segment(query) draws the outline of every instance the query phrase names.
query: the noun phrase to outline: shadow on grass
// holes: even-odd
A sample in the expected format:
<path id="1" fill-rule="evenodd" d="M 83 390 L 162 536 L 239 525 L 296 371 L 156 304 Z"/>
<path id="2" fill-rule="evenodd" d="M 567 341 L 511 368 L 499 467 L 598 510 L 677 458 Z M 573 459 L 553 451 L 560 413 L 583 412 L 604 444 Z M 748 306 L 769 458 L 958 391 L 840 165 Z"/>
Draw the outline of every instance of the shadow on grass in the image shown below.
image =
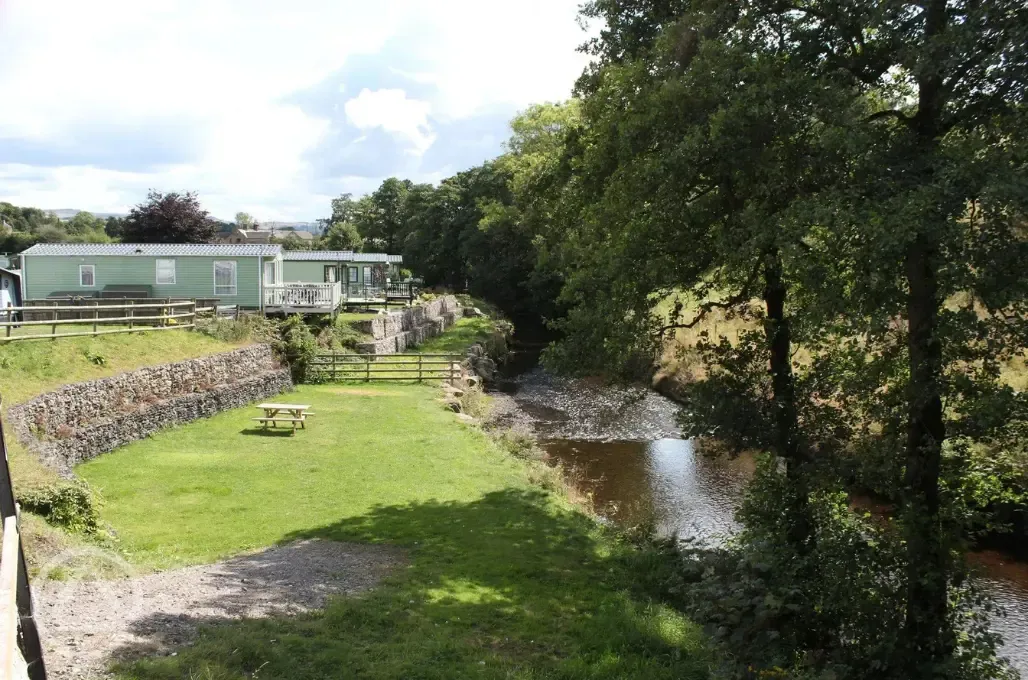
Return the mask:
<path id="1" fill-rule="evenodd" d="M 278 437 L 289 437 L 293 436 L 293 429 L 275 428 L 248 428 L 239 433 L 245 436 Z M 297 430 L 297 432 L 302 432 L 302 430 Z"/>
<path id="2" fill-rule="evenodd" d="M 526 678 L 702 678 L 706 659 L 699 629 L 668 608 L 630 595 L 634 562 L 631 550 L 604 537 L 589 519 L 557 506 L 542 492 L 507 490 L 467 503 L 425 503 L 378 508 L 366 515 L 290 536 L 288 541 L 315 538 L 397 544 L 411 549 L 411 565 L 361 598 L 334 598 L 322 613 L 240 621 L 206 619 L 196 642 L 172 657 L 144 660 L 118 668 L 122 678 L 242 678 L 258 673 L 260 678 Z M 145 639 L 153 626 L 141 626 L 136 632 Z M 133 654 L 127 646 L 119 654 Z"/>

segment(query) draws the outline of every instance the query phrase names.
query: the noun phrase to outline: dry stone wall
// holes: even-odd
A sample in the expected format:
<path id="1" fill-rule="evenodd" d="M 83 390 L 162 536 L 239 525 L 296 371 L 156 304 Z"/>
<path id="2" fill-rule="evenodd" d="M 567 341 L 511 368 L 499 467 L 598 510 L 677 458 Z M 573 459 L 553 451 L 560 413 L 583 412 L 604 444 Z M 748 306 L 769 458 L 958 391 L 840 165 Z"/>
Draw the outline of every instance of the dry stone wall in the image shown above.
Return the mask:
<path id="1" fill-rule="evenodd" d="M 378 318 L 360 323 L 359 327 L 362 332 L 373 337 L 374 341 L 358 345 L 358 352 L 365 354 L 392 354 L 401 353 L 426 341 L 431 338 L 439 335 L 452 326 L 463 316 L 464 309 L 454 296 L 443 296 L 425 304 L 384 315 Z"/>
<path id="2" fill-rule="evenodd" d="M 155 433 L 164 428 L 207 417 L 285 392 L 293 387 L 289 372 L 278 364 L 269 345 L 255 345 L 226 353 L 143 369 L 103 379 L 70 385 L 35 398 L 10 410 L 9 416 L 15 432 L 24 443 L 39 454 L 42 462 L 68 475 L 74 465 Z"/>

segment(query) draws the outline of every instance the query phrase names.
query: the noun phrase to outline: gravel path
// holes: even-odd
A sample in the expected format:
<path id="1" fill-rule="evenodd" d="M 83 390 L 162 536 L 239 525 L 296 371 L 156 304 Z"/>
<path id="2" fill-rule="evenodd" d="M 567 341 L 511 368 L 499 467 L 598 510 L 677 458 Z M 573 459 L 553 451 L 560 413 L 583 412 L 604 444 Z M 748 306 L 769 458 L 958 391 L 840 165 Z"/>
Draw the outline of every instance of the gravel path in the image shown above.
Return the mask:
<path id="1" fill-rule="evenodd" d="M 295 614 L 323 607 L 329 595 L 352 595 L 373 588 L 393 568 L 405 562 L 404 552 L 398 548 L 308 540 L 213 564 L 115 580 L 44 582 L 34 595 L 49 677 L 59 680 L 107 677 L 103 671 L 112 660 L 164 653 L 191 640 L 199 624 L 248 617 Z"/>

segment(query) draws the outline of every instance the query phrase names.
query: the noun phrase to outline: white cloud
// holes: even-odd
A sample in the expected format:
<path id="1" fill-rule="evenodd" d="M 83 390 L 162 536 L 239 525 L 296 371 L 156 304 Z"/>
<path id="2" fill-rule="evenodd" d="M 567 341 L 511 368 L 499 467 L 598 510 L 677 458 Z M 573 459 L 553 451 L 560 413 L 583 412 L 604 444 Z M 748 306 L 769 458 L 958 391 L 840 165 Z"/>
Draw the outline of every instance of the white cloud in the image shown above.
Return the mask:
<path id="1" fill-rule="evenodd" d="M 363 131 L 377 127 L 400 136 L 413 144 L 415 153 L 419 155 L 428 149 L 435 140 L 428 118 L 432 106 L 427 102 L 409 99 L 403 90 L 391 89 L 373 91 L 364 88 L 358 96 L 346 102 L 345 111 L 348 120 L 355 126 Z"/>
<path id="2" fill-rule="evenodd" d="M 417 0 L 292 0 L 90 0 L 0 0 L 0 165 L 0 200 L 47 208 L 70 207 L 114 211 L 144 199 L 146 188 L 199 191 L 206 207 L 223 217 L 243 208 L 264 219 L 313 219 L 328 210 L 324 195 L 313 191 L 306 154 L 324 144 L 330 121 L 310 115 L 289 101 L 289 96 L 322 82 L 355 55 L 379 55 L 390 40 L 403 36 L 418 59 L 416 80 L 434 85 L 430 101 L 395 89 L 344 90 L 345 116 L 362 131 L 380 128 L 407 141 L 420 154 L 436 140 L 428 116 L 453 122 L 499 106 L 522 108 L 532 102 L 565 98 L 584 61 L 573 50 L 583 38 L 573 19 L 578 0 L 441 0 L 432 4 Z M 75 159 L 73 167 L 52 167 L 53 161 L 33 160 L 24 145 L 36 150 L 63 142 L 91 148 L 87 140 L 117 151 L 119 144 L 139 144 L 139 130 L 158 129 L 169 121 L 185 122 L 190 151 L 172 165 L 142 164 L 132 172 L 115 172 L 104 159 Z M 343 188 L 374 183 L 371 176 L 338 178 Z M 84 140 L 100 123 L 112 139 Z M 137 135 L 118 141 L 120 128 L 136 130 Z"/>

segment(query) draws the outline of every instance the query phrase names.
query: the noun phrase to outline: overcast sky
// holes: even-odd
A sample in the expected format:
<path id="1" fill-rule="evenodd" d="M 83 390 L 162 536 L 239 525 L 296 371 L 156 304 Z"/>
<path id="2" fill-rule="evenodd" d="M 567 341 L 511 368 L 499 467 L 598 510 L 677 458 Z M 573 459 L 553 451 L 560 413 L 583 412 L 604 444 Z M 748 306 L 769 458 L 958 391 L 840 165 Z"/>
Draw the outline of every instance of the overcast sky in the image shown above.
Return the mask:
<path id="1" fill-rule="evenodd" d="M 49 209 L 69 208 L 120 212 L 141 201 L 150 187 L 165 191 L 197 190 L 205 207 L 223 219 L 245 210 L 261 220 L 311 220 L 328 215 L 330 198 L 343 192 L 364 193 L 391 175 L 433 182 L 499 154 L 511 116 L 531 103 L 566 99 L 586 60 L 575 49 L 585 38 L 576 21 L 577 0 L 0 0 L 0 200 Z"/>

